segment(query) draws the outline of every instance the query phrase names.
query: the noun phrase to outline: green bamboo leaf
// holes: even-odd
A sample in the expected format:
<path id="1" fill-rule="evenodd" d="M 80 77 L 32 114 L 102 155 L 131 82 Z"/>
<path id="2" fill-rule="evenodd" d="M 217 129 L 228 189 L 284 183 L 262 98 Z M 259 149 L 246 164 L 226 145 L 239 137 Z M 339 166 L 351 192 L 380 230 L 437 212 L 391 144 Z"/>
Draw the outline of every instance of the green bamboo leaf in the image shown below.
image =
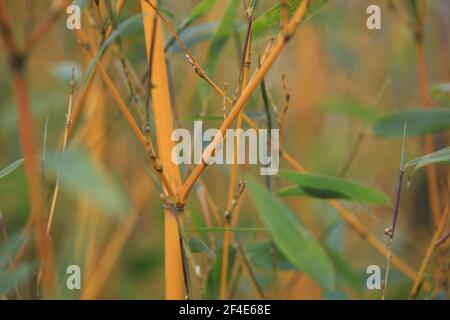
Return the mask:
<path id="1" fill-rule="evenodd" d="M 49 154 L 46 161 L 46 167 L 54 180 L 59 176 L 61 182 L 61 186 L 66 188 L 71 193 L 86 196 L 92 203 L 106 212 L 115 215 L 121 215 L 127 212 L 128 204 L 128 200 L 124 193 L 116 181 L 93 163 L 88 155 L 84 151 L 73 149 L 69 149 L 62 153 Z"/>
<path id="2" fill-rule="evenodd" d="M 256 266 L 262 269 L 269 270 L 273 268 L 274 262 L 276 262 L 276 268 L 280 270 L 292 271 L 293 270 L 299 271 L 300 270 L 287 260 L 285 256 L 281 253 L 279 249 L 275 247 L 273 247 L 271 241 L 263 241 L 249 248 L 248 252 L 248 256 L 251 262 Z"/>
<path id="3" fill-rule="evenodd" d="M 253 34 L 255 39 L 259 39 L 264 37 L 268 37 L 276 35 L 280 30 L 280 4 L 278 3 L 255 20 L 253 27 Z M 325 5 L 330 1 L 328 0 L 311 0 L 308 9 L 302 22 L 304 22 L 308 20 L 312 17 Z M 291 18 L 297 9 L 301 4 L 302 0 L 287 0 L 288 17 Z"/>
<path id="4" fill-rule="evenodd" d="M 325 251 L 320 244 L 308 231 L 286 205 L 249 177 L 248 185 L 258 212 L 263 222 L 271 231 L 275 244 L 290 263 L 307 274 L 325 289 L 332 290 L 335 284 L 335 276 L 333 267 L 331 261 Z"/>
<path id="5" fill-rule="evenodd" d="M 199 239 L 195 237 L 191 237 L 191 238 L 189 241 L 189 245 L 192 253 L 196 253 L 201 252 L 206 253 L 211 256 L 214 257 L 216 257 L 216 255 L 204 242 Z"/>
<path id="6" fill-rule="evenodd" d="M 447 148 L 439 150 L 430 154 L 425 155 L 415 159 L 409 161 L 404 165 L 404 169 L 408 168 L 409 167 L 413 167 L 413 173 L 419 169 L 425 166 L 432 164 L 450 164 L 450 147 L 447 147 Z"/>
<path id="7" fill-rule="evenodd" d="M 363 279 L 359 276 L 357 272 L 355 272 L 348 262 L 340 253 L 333 249 L 325 245 L 325 249 L 328 255 L 332 260 L 337 273 L 343 281 L 360 294 L 362 291 L 362 287 Z"/>
<path id="8" fill-rule="evenodd" d="M 136 14 L 127 19 L 123 22 L 119 23 L 117 27 L 103 43 L 100 47 L 95 56 L 91 60 L 87 69 L 83 77 L 82 84 L 85 84 L 87 80 L 90 76 L 95 66 L 98 62 L 101 57 L 107 49 L 116 39 L 120 37 L 124 37 L 135 34 L 142 31 L 143 27 L 142 14 Z"/>
<path id="9" fill-rule="evenodd" d="M 21 158 L 12 163 L 0 171 L 0 178 L 2 178 L 10 174 L 14 171 L 19 167 L 21 166 L 24 161 L 24 158 Z"/>
<path id="10" fill-rule="evenodd" d="M 419 19 L 419 11 L 418 7 L 417 0 L 406 0 L 408 8 L 413 19 L 418 23 Z"/>
<path id="11" fill-rule="evenodd" d="M 353 201 L 390 206 L 391 204 L 389 198 L 383 193 L 359 184 L 334 177 L 281 170 L 278 174 L 281 177 L 295 184 L 295 185 L 281 190 L 278 194 L 283 196 L 292 195 L 310 196 L 311 197 L 323 199 L 343 199 Z"/>
<path id="12" fill-rule="evenodd" d="M 214 78 L 214 77 L 219 60 L 219 58 L 230 36 L 234 31 L 234 26 L 237 14 L 237 10 L 239 6 L 240 2 L 239 0 L 229 0 L 228 5 L 225 11 L 221 21 L 215 33 L 214 34 L 208 49 L 207 59 L 205 64 L 204 69 L 206 73 L 210 78 Z M 207 98 L 210 91 L 209 85 L 201 81 L 199 91 L 200 89 L 200 97 L 204 100 Z"/>
<path id="13" fill-rule="evenodd" d="M 373 131 L 376 136 L 383 137 L 402 137 L 403 135 L 404 124 L 407 123 L 407 129 L 406 136 L 420 136 L 422 135 L 436 133 L 450 128 L 450 109 L 442 108 L 428 108 L 426 109 L 412 109 L 396 112 L 382 117 L 375 122 L 373 127 Z"/>
<path id="14" fill-rule="evenodd" d="M 194 7 L 186 21 L 186 24 L 190 24 L 201 17 L 208 12 L 216 5 L 217 1 L 218 0 L 203 0 Z"/>

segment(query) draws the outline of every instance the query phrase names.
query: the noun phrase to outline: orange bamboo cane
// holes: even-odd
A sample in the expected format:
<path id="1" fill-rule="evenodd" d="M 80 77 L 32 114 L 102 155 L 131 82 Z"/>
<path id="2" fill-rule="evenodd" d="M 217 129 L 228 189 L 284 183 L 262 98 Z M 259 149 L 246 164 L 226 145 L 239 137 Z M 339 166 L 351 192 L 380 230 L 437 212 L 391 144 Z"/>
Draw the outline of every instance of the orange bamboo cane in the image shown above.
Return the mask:
<path id="1" fill-rule="evenodd" d="M 173 131 L 173 123 L 169 90 L 164 50 L 162 32 L 160 23 L 152 6 L 145 1 L 141 1 L 142 11 L 144 15 L 144 28 L 145 32 L 147 53 L 151 67 L 151 71 L 150 78 L 152 86 L 151 91 L 151 97 L 154 115 L 159 157 L 166 173 L 170 184 L 177 190 L 181 187 L 181 178 L 178 166 L 171 159 L 171 151 L 174 144 L 170 138 Z M 164 208 L 165 236 L 165 279 L 166 299 L 183 299 L 185 295 L 183 286 L 184 282 L 183 269 L 178 227 L 178 216 L 169 208 Z"/>

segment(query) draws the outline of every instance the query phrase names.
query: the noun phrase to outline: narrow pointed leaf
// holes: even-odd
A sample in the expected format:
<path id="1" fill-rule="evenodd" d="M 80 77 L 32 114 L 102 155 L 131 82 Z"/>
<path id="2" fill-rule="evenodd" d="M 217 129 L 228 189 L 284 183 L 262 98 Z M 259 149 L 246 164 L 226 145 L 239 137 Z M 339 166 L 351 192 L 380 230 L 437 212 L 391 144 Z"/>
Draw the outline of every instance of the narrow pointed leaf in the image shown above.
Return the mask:
<path id="1" fill-rule="evenodd" d="M 217 0 L 203 0 L 194 7 L 189 16 L 187 19 L 187 24 L 189 24 L 193 22 L 201 17 L 208 12 L 214 7 L 217 2 Z"/>
<path id="2" fill-rule="evenodd" d="M 413 167 L 413 172 L 414 172 L 423 167 L 432 164 L 450 164 L 450 147 L 447 147 L 447 148 L 437 151 L 409 161 L 404 165 L 404 168 Z"/>
<path id="3" fill-rule="evenodd" d="M 278 175 L 283 178 L 295 184 L 296 185 L 280 190 L 279 195 L 285 196 L 290 195 L 297 195 L 306 196 L 323 199 L 342 199 L 366 203 L 391 206 L 390 200 L 386 195 L 378 191 L 356 183 L 334 177 L 319 175 L 302 173 L 291 171 L 287 171 L 281 170 Z"/>
<path id="4" fill-rule="evenodd" d="M 249 178 L 248 185 L 258 212 L 263 222 L 271 231 L 275 244 L 290 263 L 307 274 L 325 289 L 330 290 L 334 288 L 335 282 L 335 276 L 333 267 L 331 261 L 320 244 L 308 231 L 286 205 L 253 180 Z"/>
<path id="5" fill-rule="evenodd" d="M 382 117 L 375 122 L 373 127 L 373 131 L 376 136 L 383 137 L 402 137 L 405 121 L 407 124 L 407 129 L 406 136 L 419 136 L 436 133 L 450 128 L 450 109 L 442 108 L 429 108 L 427 109 L 411 109 L 392 113 Z"/>

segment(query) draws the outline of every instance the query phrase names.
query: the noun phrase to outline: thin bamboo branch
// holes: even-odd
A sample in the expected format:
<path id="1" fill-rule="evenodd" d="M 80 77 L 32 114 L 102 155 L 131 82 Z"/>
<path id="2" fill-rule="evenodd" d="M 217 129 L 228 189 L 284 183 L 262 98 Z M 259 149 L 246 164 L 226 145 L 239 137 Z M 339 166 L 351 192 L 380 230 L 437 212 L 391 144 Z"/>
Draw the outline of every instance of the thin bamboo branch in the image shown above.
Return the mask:
<path id="1" fill-rule="evenodd" d="M 104 82 L 108 88 L 112 96 L 118 105 L 126 120 L 138 140 L 148 155 L 151 162 L 153 170 L 155 171 L 160 178 L 168 194 L 172 199 L 176 199 L 176 195 L 167 178 L 162 165 L 155 152 L 152 141 L 144 135 L 134 119 L 134 118 L 129 109 L 121 97 L 118 90 L 109 76 L 101 61 L 97 61 L 97 67 Z M 91 59 L 95 56 L 92 51 L 92 47 L 84 35 L 83 31 L 77 29 L 77 36 L 78 36 L 86 51 L 88 58 Z"/>
<path id="2" fill-rule="evenodd" d="M 66 149 L 67 145 L 69 130 L 72 124 L 72 117 L 71 119 L 74 90 L 74 82 L 75 73 L 74 68 L 72 68 L 72 71 L 70 83 L 70 90 L 69 97 L 68 108 L 66 116 L 66 120 L 64 134 L 63 138 L 62 151 L 64 153 Z M 60 184 L 59 174 L 58 172 L 56 183 L 54 188 L 50 210 L 48 217 L 46 233 L 49 238 L 50 234 L 54 213 L 56 205 L 56 201 L 58 196 Z"/>
<path id="3" fill-rule="evenodd" d="M 185 203 L 191 189 L 199 177 L 207 166 L 206 160 L 223 140 L 226 131 L 232 124 L 248 101 L 279 55 L 286 44 L 294 34 L 297 26 L 303 18 L 310 1 L 304 0 L 295 13 L 293 17 L 285 29 L 284 33 L 279 37 L 278 41 L 274 46 L 272 50 L 267 57 L 262 63 L 261 67 L 255 72 L 248 85 L 242 93 L 240 97 L 220 127 L 219 132 L 208 146 L 202 156 L 204 161 L 196 166 L 190 175 L 186 180 L 180 192 L 180 199 L 181 203 Z"/>
<path id="4" fill-rule="evenodd" d="M 415 280 L 412 288 L 410 294 L 410 299 L 416 299 L 419 293 L 422 284 L 426 269 L 428 264 L 431 259 L 433 252 L 444 229 L 448 220 L 450 211 L 448 202 L 446 208 L 442 216 L 441 217 L 437 228 L 433 236 L 419 270 L 419 273 Z"/>
<path id="5" fill-rule="evenodd" d="M 251 44 L 253 17 L 252 8 L 244 8 L 248 13 L 247 21 L 247 30 L 244 43 L 242 55 L 242 61 L 240 77 L 240 92 L 243 92 L 248 83 L 251 60 Z M 232 237 L 232 232 L 224 230 L 223 241 L 221 277 L 219 296 L 221 300 L 225 299 L 227 291 L 227 280 L 229 256 L 229 247 Z M 237 151 L 240 142 L 238 136 L 236 136 L 234 146 L 234 160 L 231 169 L 227 203 L 228 206 L 232 205 L 235 193 L 234 190 L 236 185 L 238 164 L 237 166 Z M 224 228 L 234 227 L 237 220 L 237 215 L 235 214 L 232 216 L 224 218 Z M 243 117 L 243 110 L 241 110 L 237 118 L 236 128 L 237 130 L 242 127 Z"/>

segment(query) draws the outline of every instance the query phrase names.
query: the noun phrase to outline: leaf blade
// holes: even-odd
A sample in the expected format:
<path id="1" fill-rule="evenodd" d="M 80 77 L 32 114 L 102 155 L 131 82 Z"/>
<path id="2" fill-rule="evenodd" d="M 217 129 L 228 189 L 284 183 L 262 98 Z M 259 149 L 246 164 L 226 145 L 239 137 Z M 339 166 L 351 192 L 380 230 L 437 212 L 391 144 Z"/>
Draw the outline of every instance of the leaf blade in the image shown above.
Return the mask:
<path id="1" fill-rule="evenodd" d="M 283 170 L 281 170 L 277 175 L 295 184 L 295 186 L 281 190 L 281 195 L 303 195 L 323 199 L 341 199 L 381 205 L 391 205 L 390 199 L 385 195 L 378 191 L 356 183 L 334 177 Z"/>
<path id="2" fill-rule="evenodd" d="M 259 39 L 268 36 L 272 36 L 276 34 L 280 29 L 280 17 L 281 13 L 280 4 L 278 3 L 255 20 L 253 28 L 253 34 L 255 39 Z M 329 2 L 329 0 L 311 0 L 310 3 L 302 23 L 313 17 L 319 10 Z M 288 17 L 291 18 L 295 11 L 301 4 L 302 0 L 287 0 L 286 3 L 288 11 Z"/>
<path id="3" fill-rule="evenodd" d="M 427 134 L 433 134 L 450 128 L 450 108 L 434 108 L 422 109 L 416 108 L 394 112 L 388 115 L 382 117 L 375 121 L 372 129 L 374 134 L 379 137 L 402 137 L 405 121 L 407 124 L 406 136 L 421 136 Z"/>
<path id="4" fill-rule="evenodd" d="M 317 240 L 304 227 L 287 206 L 254 181 L 248 178 L 248 185 L 258 212 L 265 225 L 270 229 L 275 243 L 280 250 L 289 262 L 306 273 L 325 289 L 330 290 L 335 286 L 335 276 L 332 264 L 328 256 Z"/>

